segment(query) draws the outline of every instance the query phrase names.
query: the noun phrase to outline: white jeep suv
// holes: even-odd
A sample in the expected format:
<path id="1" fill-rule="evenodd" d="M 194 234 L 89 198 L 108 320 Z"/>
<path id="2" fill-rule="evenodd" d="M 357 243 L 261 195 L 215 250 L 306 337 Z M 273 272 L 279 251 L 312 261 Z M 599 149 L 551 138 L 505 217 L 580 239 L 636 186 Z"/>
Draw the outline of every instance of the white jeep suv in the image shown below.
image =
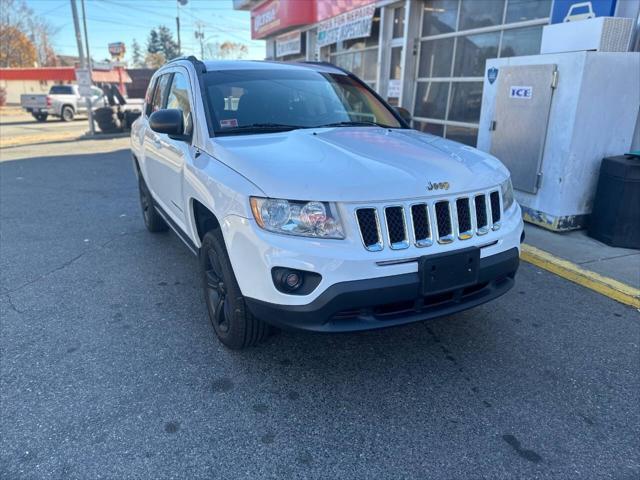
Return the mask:
<path id="1" fill-rule="evenodd" d="M 410 129 L 400 108 L 395 111 L 357 77 L 327 63 L 291 64 L 248 61 L 201 62 L 192 57 L 171 61 L 154 74 L 147 93 L 144 115 L 132 126 L 131 143 L 145 225 L 152 233 L 172 228 L 199 260 L 206 303 L 215 332 L 226 346 L 240 349 L 266 338 L 271 326 L 326 332 L 343 332 L 387 327 L 448 315 L 497 298 L 513 287 L 523 229 L 520 208 L 514 200 L 508 171 L 497 159 L 473 148 Z"/>

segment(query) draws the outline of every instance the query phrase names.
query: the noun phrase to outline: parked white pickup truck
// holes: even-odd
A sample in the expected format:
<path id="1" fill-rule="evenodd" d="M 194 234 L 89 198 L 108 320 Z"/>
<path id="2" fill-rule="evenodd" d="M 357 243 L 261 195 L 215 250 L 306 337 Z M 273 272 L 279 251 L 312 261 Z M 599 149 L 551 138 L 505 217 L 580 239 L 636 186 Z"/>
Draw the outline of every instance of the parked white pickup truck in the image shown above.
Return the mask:
<path id="1" fill-rule="evenodd" d="M 198 258 L 206 305 L 217 337 L 230 348 L 243 348 L 266 338 L 270 326 L 325 332 L 341 332 L 382 328 L 449 315 L 498 298 L 514 285 L 523 233 L 521 211 L 513 196 L 509 172 L 495 157 L 474 148 L 411 129 L 403 116 L 354 75 L 328 64 L 293 64 L 248 61 L 202 62 L 191 57 L 170 62 L 157 71 L 150 82 L 143 115 L 132 125 L 131 144 L 145 226 L 153 233 L 172 229 Z"/>
<path id="2" fill-rule="evenodd" d="M 43 122 L 47 120 L 48 116 L 53 116 L 58 117 L 62 120 L 68 122 L 73 120 L 77 113 L 87 113 L 86 102 L 86 97 L 82 97 L 79 93 L 77 85 L 55 85 L 50 88 L 49 94 L 25 94 L 21 95 L 21 106 L 28 112 L 38 121 Z M 101 89 L 97 87 L 92 87 L 92 94 L 91 100 L 92 110 L 105 105 L 105 98 Z"/>

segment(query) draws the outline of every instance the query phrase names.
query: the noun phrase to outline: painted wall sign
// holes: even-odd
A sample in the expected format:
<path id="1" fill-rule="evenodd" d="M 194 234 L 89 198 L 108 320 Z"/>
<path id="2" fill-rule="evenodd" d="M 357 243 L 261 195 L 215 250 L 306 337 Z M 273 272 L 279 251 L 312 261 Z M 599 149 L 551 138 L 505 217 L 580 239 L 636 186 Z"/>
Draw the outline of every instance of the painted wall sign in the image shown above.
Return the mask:
<path id="1" fill-rule="evenodd" d="M 614 16 L 617 0 L 554 0 L 551 18 L 551 24 L 558 23 L 583 20 L 596 17 L 605 16 Z"/>
<path id="2" fill-rule="evenodd" d="M 511 86 L 509 93 L 510 98 L 523 99 L 531 99 L 533 94 L 531 86 Z"/>
<path id="3" fill-rule="evenodd" d="M 301 52 L 301 32 L 298 31 L 285 34 L 280 36 L 275 39 L 276 53 L 276 57 L 282 57 L 287 55 L 300 54 Z"/>
<path id="4" fill-rule="evenodd" d="M 371 4 L 342 14 L 322 22 L 318 25 L 317 34 L 317 46 L 320 47 L 332 44 L 341 41 L 369 36 L 371 32 L 372 21 L 375 8 L 375 4 Z"/>

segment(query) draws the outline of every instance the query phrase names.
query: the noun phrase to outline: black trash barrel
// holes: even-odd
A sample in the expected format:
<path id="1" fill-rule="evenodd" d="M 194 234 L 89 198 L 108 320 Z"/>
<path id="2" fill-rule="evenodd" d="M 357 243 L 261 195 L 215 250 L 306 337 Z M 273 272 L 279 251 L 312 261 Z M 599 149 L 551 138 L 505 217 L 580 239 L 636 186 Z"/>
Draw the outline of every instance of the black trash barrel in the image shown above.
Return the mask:
<path id="1" fill-rule="evenodd" d="M 628 154 L 620 156 L 604 158 L 601 166 L 594 204 L 592 213 L 589 220 L 588 235 L 610 246 L 628 248 L 640 249 L 640 156 Z"/>

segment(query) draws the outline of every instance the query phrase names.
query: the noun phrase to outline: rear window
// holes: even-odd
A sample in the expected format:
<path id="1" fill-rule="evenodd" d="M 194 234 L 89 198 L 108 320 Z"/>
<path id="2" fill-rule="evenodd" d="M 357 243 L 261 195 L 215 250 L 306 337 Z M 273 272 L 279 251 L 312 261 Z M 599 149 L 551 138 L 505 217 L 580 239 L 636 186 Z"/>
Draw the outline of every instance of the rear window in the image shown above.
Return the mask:
<path id="1" fill-rule="evenodd" d="M 73 94 L 73 89 L 71 86 L 59 85 L 55 85 L 50 88 L 49 94 Z"/>

